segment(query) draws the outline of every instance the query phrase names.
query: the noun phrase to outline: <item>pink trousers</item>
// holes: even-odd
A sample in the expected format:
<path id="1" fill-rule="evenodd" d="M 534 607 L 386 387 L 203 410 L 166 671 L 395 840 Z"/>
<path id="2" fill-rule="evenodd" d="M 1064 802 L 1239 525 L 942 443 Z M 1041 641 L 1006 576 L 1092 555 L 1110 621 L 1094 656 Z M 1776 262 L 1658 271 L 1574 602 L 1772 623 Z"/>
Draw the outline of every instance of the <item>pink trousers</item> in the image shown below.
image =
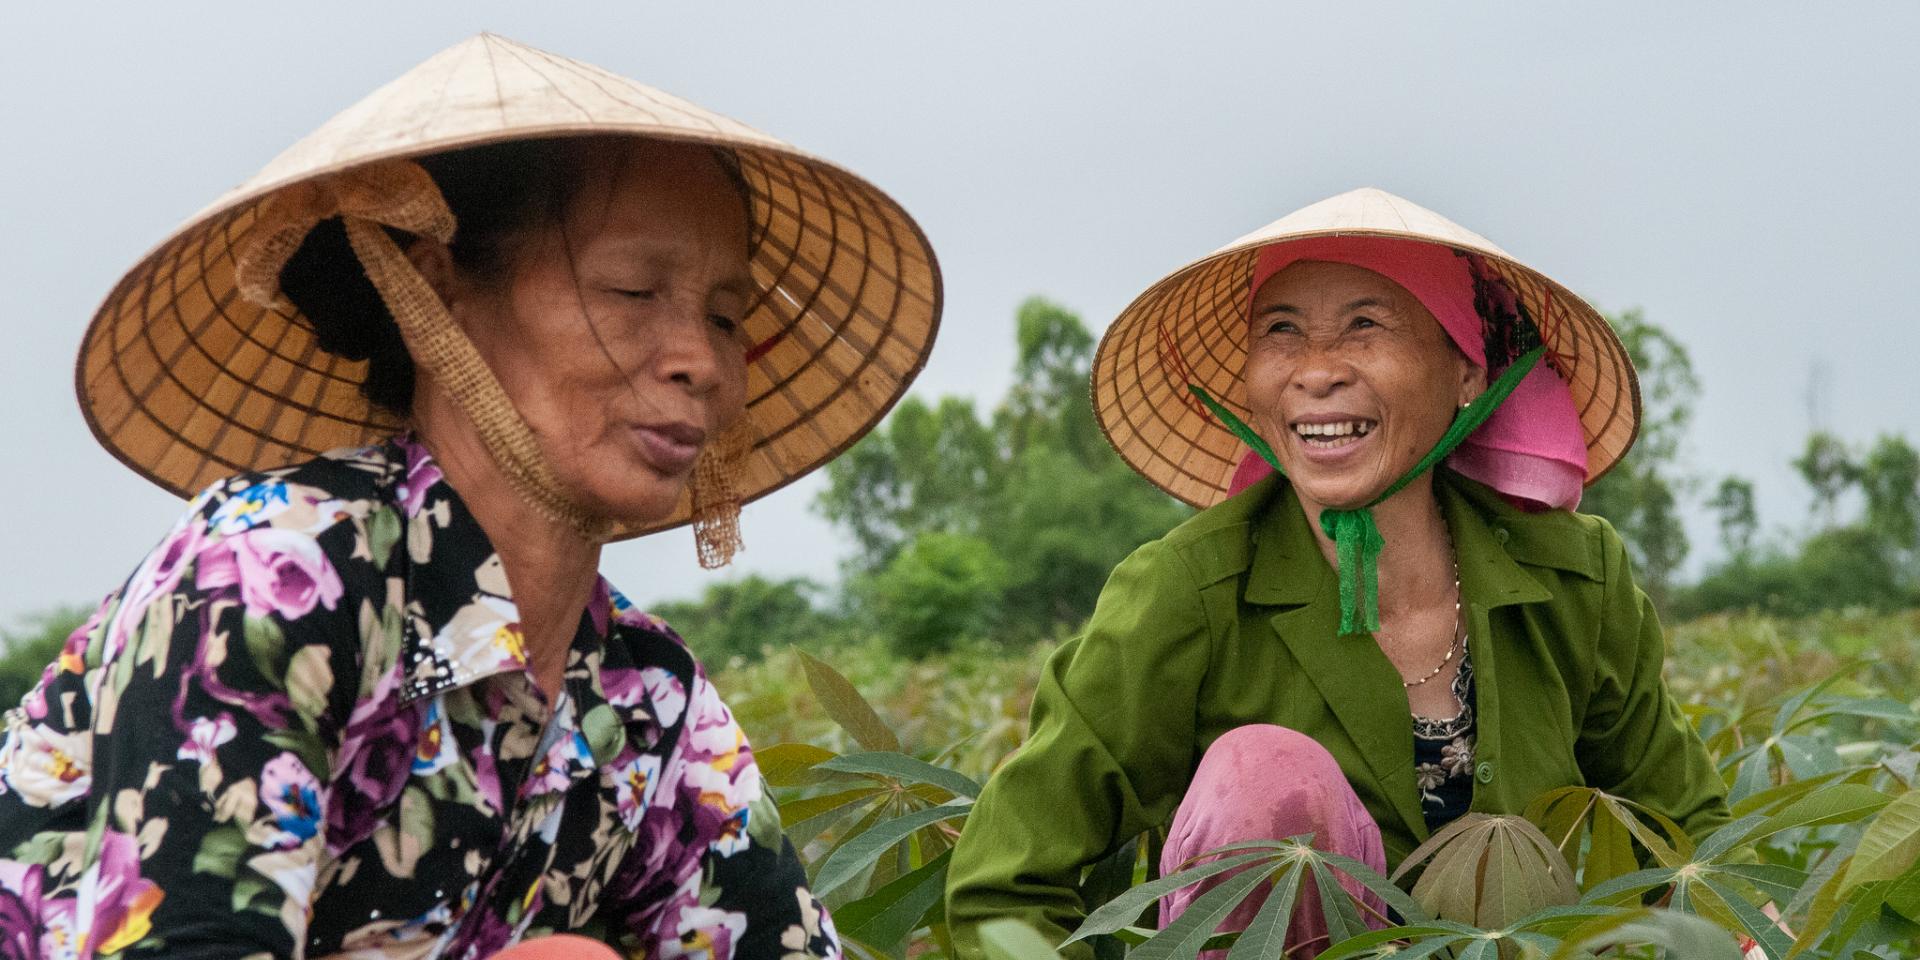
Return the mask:
<path id="1" fill-rule="evenodd" d="M 1277 725 L 1247 725 L 1228 731 L 1208 749 L 1174 818 L 1159 866 L 1163 877 L 1195 864 L 1189 862 L 1210 850 L 1239 841 L 1282 839 L 1312 833 L 1314 848 L 1359 860 L 1379 872 L 1386 870 L 1380 830 L 1352 789 L 1334 758 L 1311 737 Z M 1289 929 L 1289 956 L 1313 957 L 1330 945 L 1317 891 L 1310 875 L 1303 878 Z M 1232 875 L 1230 870 L 1160 900 L 1161 926 L 1180 915 L 1194 899 Z M 1219 925 L 1218 932 L 1244 930 L 1267 899 L 1267 887 L 1259 887 Z M 1377 928 L 1386 912 L 1384 903 L 1359 883 L 1336 873 L 1342 886 L 1366 905 L 1361 915 Z"/>

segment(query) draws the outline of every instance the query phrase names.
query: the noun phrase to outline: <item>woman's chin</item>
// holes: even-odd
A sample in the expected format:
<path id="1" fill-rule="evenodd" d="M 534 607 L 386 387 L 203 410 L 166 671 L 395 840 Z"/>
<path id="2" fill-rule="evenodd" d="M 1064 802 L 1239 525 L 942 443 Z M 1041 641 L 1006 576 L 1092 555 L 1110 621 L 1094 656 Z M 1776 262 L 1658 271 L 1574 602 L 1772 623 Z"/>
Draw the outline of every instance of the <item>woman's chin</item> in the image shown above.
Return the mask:
<path id="1" fill-rule="evenodd" d="M 645 527 L 664 521 L 673 514 L 687 485 L 687 478 L 649 478 L 642 481 L 607 485 L 596 490 L 589 488 L 583 506 L 628 528 Z"/>

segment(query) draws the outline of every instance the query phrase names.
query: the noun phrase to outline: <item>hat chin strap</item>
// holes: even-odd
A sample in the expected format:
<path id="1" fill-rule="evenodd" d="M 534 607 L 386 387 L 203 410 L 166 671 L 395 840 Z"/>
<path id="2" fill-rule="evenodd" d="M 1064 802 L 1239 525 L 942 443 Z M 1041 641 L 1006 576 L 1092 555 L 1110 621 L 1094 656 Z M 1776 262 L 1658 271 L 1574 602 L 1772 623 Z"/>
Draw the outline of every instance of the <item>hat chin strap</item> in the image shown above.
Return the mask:
<path id="1" fill-rule="evenodd" d="M 1378 599 L 1378 559 L 1385 543 L 1371 511 L 1449 455 L 1497 410 L 1544 355 L 1544 348 L 1536 348 L 1515 360 L 1488 389 L 1459 411 L 1439 442 L 1413 467 L 1374 499 L 1358 509 L 1324 509 L 1319 520 L 1324 533 L 1335 542 L 1341 609 L 1340 635 L 1377 632 L 1379 628 Z M 1188 384 L 1190 390 L 1225 427 L 1284 477 L 1285 473 L 1269 443 L 1197 384 Z"/>
<path id="2" fill-rule="evenodd" d="M 396 322 L 410 354 L 449 395 L 474 426 L 482 442 L 513 488 L 545 517 L 568 527 L 590 543 L 605 542 L 615 532 L 616 524 L 585 509 L 564 492 L 531 431 L 470 339 L 456 324 L 442 301 L 382 227 L 390 226 L 447 244 L 453 238 L 455 221 L 431 176 L 415 162 L 402 160 L 379 163 L 290 187 L 263 206 L 247 245 L 236 257 L 236 281 L 243 296 L 264 306 L 286 308 L 279 292 L 279 273 L 313 227 L 329 217 L 341 216 L 352 249 Z"/>

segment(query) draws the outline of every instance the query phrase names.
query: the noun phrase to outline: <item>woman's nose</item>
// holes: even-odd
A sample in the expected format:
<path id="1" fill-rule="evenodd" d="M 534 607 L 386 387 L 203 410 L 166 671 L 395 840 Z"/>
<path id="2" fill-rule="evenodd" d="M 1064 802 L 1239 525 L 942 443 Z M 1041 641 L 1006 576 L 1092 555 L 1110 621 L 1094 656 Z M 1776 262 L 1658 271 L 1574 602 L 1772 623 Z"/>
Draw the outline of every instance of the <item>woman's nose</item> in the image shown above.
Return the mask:
<path id="1" fill-rule="evenodd" d="M 1325 396 L 1340 387 L 1348 385 L 1353 381 L 1352 366 L 1334 350 L 1317 344 L 1309 344 L 1303 351 L 1294 370 L 1292 381 L 1294 388 L 1305 392 L 1312 396 Z"/>
<path id="2" fill-rule="evenodd" d="M 656 377 L 673 382 L 696 394 L 708 393 L 718 384 L 722 365 L 719 350 L 725 339 L 706 317 L 704 310 L 677 310 L 669 322 L 662 324 L 653 357 Z"/>

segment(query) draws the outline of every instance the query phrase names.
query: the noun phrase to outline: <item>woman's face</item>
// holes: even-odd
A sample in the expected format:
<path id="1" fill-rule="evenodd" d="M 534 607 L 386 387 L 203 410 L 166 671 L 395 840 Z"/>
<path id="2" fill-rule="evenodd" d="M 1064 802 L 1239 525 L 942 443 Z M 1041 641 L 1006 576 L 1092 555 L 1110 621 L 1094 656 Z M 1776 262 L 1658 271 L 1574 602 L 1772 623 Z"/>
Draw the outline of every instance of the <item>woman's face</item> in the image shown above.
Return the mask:
<path id="1" fill-rule="evenodd" d="M 1270 277 L 1253 296 L 1249 350 L 1244 375 L 1254 428 L 1269 442 L 1302 499 L 1323 508 L 1359 508 L 1374 499 L 1436 446 L 1460 406 L 1484 390 L 1485 374 L 1460 352 L 1430 312 L 1401 286 L 1370 270 L 1341 263 L 1302 260 Z"/>
<path id="2" fill-rule="evenodd" d="M 582 160 L 582 179 L 560 221 L 534 230 L 515 245 L 508 277 L 456 280 L 449 306 L 535 435 L 559 481 L 582 506 L 600 515 L 638 524 L 667 517 L 678 501 L 702 447 L 742 415 L 745 392 L 744 348 L 738 328 L 754 298 L 748 266 L 749 237 L 743 196 L 706 148 L 639 141 L 587 150 Z"/>

